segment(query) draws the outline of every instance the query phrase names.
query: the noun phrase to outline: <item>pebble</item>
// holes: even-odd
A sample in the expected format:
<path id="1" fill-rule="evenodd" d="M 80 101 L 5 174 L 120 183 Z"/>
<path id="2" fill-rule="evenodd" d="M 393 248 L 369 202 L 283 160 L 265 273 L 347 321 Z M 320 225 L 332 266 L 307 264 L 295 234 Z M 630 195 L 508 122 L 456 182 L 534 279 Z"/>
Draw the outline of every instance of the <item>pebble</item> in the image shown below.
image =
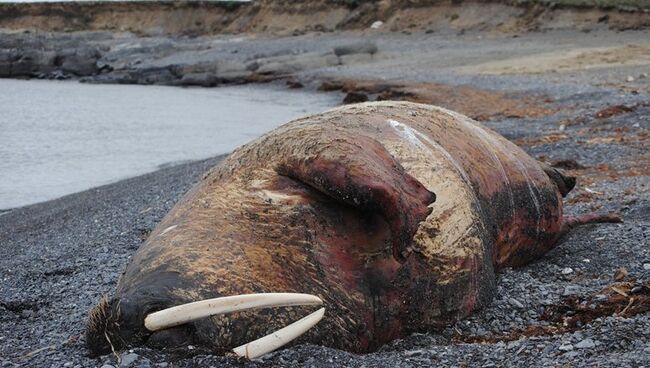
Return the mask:
<path id="1" fill-rule="evenodd" d="M 509 300 L 510 304 L 511 304 L 516 307 L 522 309 L 520 308 L 524 308 L 524 306 L 521 302 L 514 298 L 510 298 Z"/>
<path id="2" fill-rule="evenodd" d="M 596 346 L 594 341 L 590 338 L 585 338 L 587 339 L 582 340 L 576 344 L 575 343 L 575 348 L 580 349 L 590 349 L 595 347 Z"/>
<path id="3" fill-rule="evenodd" d="M 644 263 L 643 265 L 643 269 L 646 270 L 650 270 L 650 263 Z"/>
<path id="4" fill-rule="evenodd" d="M 122 354 L 120 364 L 120 368 L 124 368 L 129 367 L 139 358 L 139 355 L 134 353 L 132 353 Z"/>
<path id="5" fill-rule="evenodd" d="M 559 350 L 564 351 L 570 351 L 574 349 L 574 346 L 572 344 L 564 343 L 566 344 L 562 344 L 559 348 Z"/>
<path id="6" fill-rule="evenodd" d="M 574 351 L 571 351 L 565 354 L 565 356 L 569 358 L 572 358 L 577 356 L 580 355 L 578 352 Z"/>
<path id="7" fill-rule="evenodd" d="M 580 291 L 580 287 L 575 285 L 570 285 L 565 287 L 563 292 L 563 296 L 573 295 L 578 293 Z"/>
<path id="8" fill-rule="evenodd" d="M 565 267 L 567 268 L 562 269 L 561 273 L 564 275 L 568 275 L 572 273 L 573 273 L 573 269 L 569 267 Z"/>
<path id="9" fill-rule="evenodd" d="M 627 82 L 633 82 L 635 80 L 633 76 L 628 76 L 626 79 Z"/>
<path id="10" fill-rule="evenodd" d="M 370 27 L 372 29 L 378 29 L 382 27 L 384 23 L 381 21 L 376 21 L 372 23 Z"/>

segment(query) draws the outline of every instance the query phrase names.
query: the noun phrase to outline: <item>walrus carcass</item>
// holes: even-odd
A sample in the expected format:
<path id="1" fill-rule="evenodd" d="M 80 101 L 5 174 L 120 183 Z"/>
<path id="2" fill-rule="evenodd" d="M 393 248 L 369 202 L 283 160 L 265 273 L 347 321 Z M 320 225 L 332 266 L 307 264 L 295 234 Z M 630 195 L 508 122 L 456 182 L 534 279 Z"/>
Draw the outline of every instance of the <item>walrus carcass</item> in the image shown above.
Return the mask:
<path id="1" fill-rule="evenodd" d="M 567 229 L 578 223 L 619 220 L 616 216 L 588 215 L 574 219 L 562 216 L 562 197 L 572 189 L 576 180 L 535 160 L 511 142 L 469 118 L 438 107 L 404 102 L 376 102 L 343 107 L 292 121 L 236 150 L 203 178 L 157 226 L 129 263 L 112 298 L 103 300 L 91 312 L 86 335 L 88 347 L 95 353 L 141 344 L 170 347 L 192 344 L 223 352 L 264 335 L 304 316 L 307 307 L 296 304 L 324 304 L 326 317 L 298 340 L 358 352 L 368 352 L 391 340 L 416 331 L 429 331 L 462 317 L 488 302 L 495 292 L 495 271 L 504 267 L 524 265 L 549 251 Z M 144 320 L 155 311 L 207 299 L 258 293 L 307 293 L 314 297 L 293 294 L 272 294 L 269 305 L 295 306 L 281 309 L 247 309 L 232 315 L 196 315 L 153 327 Z"/>

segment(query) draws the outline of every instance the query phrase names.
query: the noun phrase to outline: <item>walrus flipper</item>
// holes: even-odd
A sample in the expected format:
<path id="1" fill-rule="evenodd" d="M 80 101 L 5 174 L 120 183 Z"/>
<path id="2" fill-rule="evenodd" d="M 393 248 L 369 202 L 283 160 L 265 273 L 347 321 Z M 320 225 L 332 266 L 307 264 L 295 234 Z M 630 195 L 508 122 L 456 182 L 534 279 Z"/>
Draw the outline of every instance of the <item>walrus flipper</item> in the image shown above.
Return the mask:
<path id="1" fill-rule="evenodd" d="M 435 201 L 435 194 L 428 190 L 417 180 L 407 173 L 404 169 L 378 141 L 367 137 L 357 136 L 352 139 L 340 139 L 317 146 L 305 144 L 305 151 L 286 158 L 276 169 L 279 174 L 291 178 L 319 191 L 334 199 L 364 211 L 377 212 L 390 224 L 392 236 L 393 256 L 402 263 L 405 259 L 403 253 L 410 244 L 420 222 L 424 221 L 431 212 L 429 205 Z"/>
<path id="2" fill-rule="evenodd" d="M 576 183 L 576 177 L 565 174 L 562 170 L 559 170 L 541 162 L 539 163 L 543 170 L 551 180 L 557 187 L 562 197 L 566 197 L 571 190 L 575 187 Z"/>
<path id="3" fill-rule="evenodd" d="M 560 231 L 560 235 L 564 235 L 570 230 L 578 226 L 582 225 L 598 223 L 623 223 L 623 218 L 620 214 L 616 213 L 589 213 L 575 216 L 564 216 L 561 230 Z"/>

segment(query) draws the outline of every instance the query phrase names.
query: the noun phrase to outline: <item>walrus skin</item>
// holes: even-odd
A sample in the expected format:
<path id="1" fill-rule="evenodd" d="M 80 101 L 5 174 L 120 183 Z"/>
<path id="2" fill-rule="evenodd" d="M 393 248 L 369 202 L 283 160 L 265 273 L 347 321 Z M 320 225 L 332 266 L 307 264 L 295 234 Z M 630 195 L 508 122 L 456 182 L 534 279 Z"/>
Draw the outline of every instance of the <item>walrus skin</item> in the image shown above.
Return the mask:
<path id="1" fill-rule="evenodd" d="M 321 296 L 327 309 L 324 320 L 298 340 L 358 352 L 369 352 L 391 340 L 413 332 L 434 330 L 468 314 L 488 302 L 495 292 L 495 271 L 504 267 L 524 265 L 549 251 L 567 229 L 578 223 L 619 220 L 615 217 L 590 215 L 576 219 L 562 218 L 562 197 L 572 189 L 576 180 L 538 162 L 498 134 L 464 116 L 438 107 L 402 102 L 379 102 L 348 106 L 293 121 L 236 150 L 202 179 L 167 215 L 138 250 L 120 280 L 115 295 L 93 309 L 87 329 L 87 344 L 95 354 L 138 344 L 171 347 L 195 344 L 221 353 L 289 324 L 307 314 L 305 307 L 243 312 L 228 316 L 212 317 L 152 334 L 143 327 L 143 319 L 148 313 L 180 304 L 222 296 L 268 292 L 298 292 Z"/>

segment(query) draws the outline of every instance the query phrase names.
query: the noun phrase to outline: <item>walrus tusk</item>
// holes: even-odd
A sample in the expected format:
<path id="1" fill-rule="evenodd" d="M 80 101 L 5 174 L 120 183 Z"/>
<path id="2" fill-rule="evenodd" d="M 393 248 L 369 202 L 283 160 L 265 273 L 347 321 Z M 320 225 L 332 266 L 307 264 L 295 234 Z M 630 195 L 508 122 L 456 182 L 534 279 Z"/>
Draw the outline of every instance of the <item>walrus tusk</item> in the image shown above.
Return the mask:
<path id="1" fill-rule="evenodd" d="M 325 308 L 321 308 L 307 316 L 283 328 L 263 337 L 233 349 L 233 352 L 239 356 L 249 359 L 255 359 L 265 354 L 275 350 L 283 346 L 303 334 L 308 330 L 319 322 L 324 317 Z"/>
<path id="2" fill-rule="evenodd" d="M 216 298 L 199 301 L 176 306 L 152 313 L 146 316 L 144 323 L 146 329 L 152 332 L 184 324 L 199 319 L 211 316 L 216 315 L 252 309 L 306 305 L 320 305 L 324 302 L 318 297 L 310 294 L 292 293 L 263 293 L 261 294 L 248 294 Z"/>

